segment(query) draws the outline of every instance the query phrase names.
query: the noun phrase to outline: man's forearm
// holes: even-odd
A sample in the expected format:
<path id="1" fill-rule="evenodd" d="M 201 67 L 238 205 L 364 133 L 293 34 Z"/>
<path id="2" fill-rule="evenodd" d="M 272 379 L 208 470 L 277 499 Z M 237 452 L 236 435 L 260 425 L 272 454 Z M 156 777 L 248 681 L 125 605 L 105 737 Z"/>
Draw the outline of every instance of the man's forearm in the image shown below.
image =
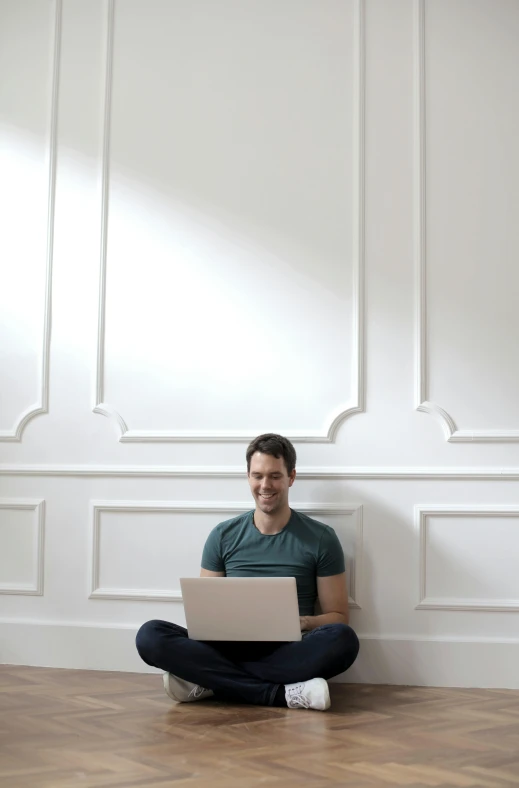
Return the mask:
<path id="1" fill-rule="evenodd" d="M 333 624 L 337 623 L 348 624 L 348 616 L 337 612 L 331 612 L 329 613 L 323 614 L 316 616 L 305 616 L 300 618 L 302 631 L 309 631 L 326 624 Z"/>

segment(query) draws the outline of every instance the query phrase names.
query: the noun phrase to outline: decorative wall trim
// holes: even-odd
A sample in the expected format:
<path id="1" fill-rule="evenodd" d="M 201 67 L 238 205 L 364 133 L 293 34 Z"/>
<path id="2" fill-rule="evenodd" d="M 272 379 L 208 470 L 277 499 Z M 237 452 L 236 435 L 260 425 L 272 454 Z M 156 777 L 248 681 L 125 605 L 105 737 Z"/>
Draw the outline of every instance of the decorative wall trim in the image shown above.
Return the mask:
<path id="1" fill-rule="evenodd" d="M 159 466 L 47 465 L 6 465 L 0 465 L 0 476 L 70 477 L 129 478 L 203 478 L 246 479 L 246 471 L 244 467 L 236 466 Z M 519 481 L 519 467 L 502 468 L 498 467 L 449 467 L 443 466 L 433 467 L 342 467 L 334 466 L 317 468 L 303 467 L 297 469 L 297 479 L 339 480 L 393 480 L 402 481 L 425 480 L 444 480 Z"/>
<path id="2" fill-rule="evenodd" d="M 352 252 L 353 282 L 353 320 L 352 341 L 354 350 L 352 364 L 352 387 L 355 392 L 355 401 L 342 405 L 330 414 L 331 422 L 326 431 L 283 431 L 290 439 L 299 442 L 333 443 L 340 426 L 347 417 L 365 410 L 365 360 L 364 297 L 365 219 L 365 65 L 364 0 L 353 0 L 354 16 L 354 59 L 353 156 L 354 168 L 353 191 L 353 248 Z M 114 41 L 115 0 L 108 0 L 108 12 L 103 142 L 99 304 L 97 347 L 97 364 L 93 412 L 109 417 L 118 427 L 120 442 L 250 442 L 257 433 L 245 430 L 227 431 L 131 430 L 115 405 L 105 402 L 104 379 L 105 358 L 104 353 L 106 302 L 107 240 L 109 216 L 109 191 L 112 84 Z"/>
<path id="3" fill-rule="evenodd" d="M 111 116 L 114 28 L 115 0 L 108 0 L 107 7 L 108 11 L 106 52 L 103 136 L 102 168 L 101 181 L 101 220 L 100 243 L 100 263 L 98 311 L 97 361 L 94 398 L 95 404 L 93 411 L 103 415 L 116 418 L 123 436 L 127 431 L 126 425 L 120 416 L 109 406 L 104 404 L 104 352 L 106 301 L 106 272 L 108 217 L 109 213 L 109 187 L 111 127 Z"/>
<path id="4" fill-rule="evenodd" d="M 0 594 L 42 596 L 44 587 L 44 539 L 45 517 L 45 501 L 40 499 L 24 499 L 0 499 L 0 509 L 15 510 L 30 510 L 35 512 L 37 523 L 37 539 L 34 566 L 35 583 L 29 585 L 19 584 L 11 585 L 7 583 L 0 583 Z"/>
<path id="5" fill-rule="evenodd" d="M 428 340 L 427 327 L 427 300 L 426 296 L 427 280 L 426 237 L 426 132 L 425 119 L 426 115 L 425 100 L 425 0 L 414 0 L 414 34 L 415 38 L 414 55 L 415 92 L 414 151 L 415 167 L 414 233 L 416 268 L 415 331 L 416 343 L 416 389 L 415 393 L 416 407 L 418 411 L 432 414 L 439 422 L 443 430 L 447 442 L 519 442 L 519 429 L 501 430 L 459 430 L 452 416 L 438 404 L 428 399 L 428 385 L 429 375 L 427 359 Z"/>
<path id="6" fill-rule="evenodd" d="M 363 568 L 363 504 L 351 505 L 351 508 L 346 511 L 356 518 L 355 549 L 355 556 L 346 562 L 346 571 L 349 576 L 351 593 L 348 602 L 350 610 L 356 609 L 362 610 Z M 320 510 L 324 513 L 324 509 Z"/>
<path id="7" fill-rule="evenodd" d="M 48 155 L 47 161 L 48 181 L 47 222 L 46 247 L 45 299 L 44 305 L 42 355 L 40 375 L 41 381 L 41 401 L 27 408 L 21 415 L 18 422 L 11 431 L 5 430 L 0 430 L 0 442 L 20 442 L 25 428 L 31 419 L 39 415 L 48 413 L 49 399 L 49 366 L 50 352 L 52 293 L 52 271 L 54 240 L 54 226 L 57 136 L 58 101 L 61 36 L 62 0 L 55 0 L 54 40 L 53 45 L 51 104 Z"/>
<path id="8" fill-rule="evenodd" d="M 427 364 L 426 305 L 425 232 L 426 228 L 425 215 L 425 72 L 425 35 L 424 4 L 423 0 L 415 0 L 414 7 L 414 134 L 414 246 L 415 255 L 417 295 L 415 301 L 415 366 L 417 374 L 415 396 L 418 411 L 422 406 L 426 398 L 427 384 Z"/>
<path id="9" fill-rule="evenodd" d="M 419 602 L 414 609 L 421 610 L 427 609 L 457 611 L 502 612 L 519 611 L 519 599 L 500 599 L 442 598 L 427 597 L 427 529 L 429 516 L 460 517 L 519 517 L 519 509 L 518 505 L 466 506 L 440 505 L 423 506 L 419 505 L 415 507 L 416 524 L 419 531 L 420 549 L 419 578 Z"/>
<path id="10" fill-rule="evenodd" d="M 91 501 L 92 517 L 92 538 L 90 599 L 105 599 L 153 601 L 182 601 L 181 589 L 112 589 L 100 587 L 100 533 L 102 512 L 138 512 L 145 513 L 170 512 L 190 514 L 197 513 L 207 513 L 230 516 L 249 511 L 251 507 L 251 502 L 209 502 L 181 501 L 176 502 L 166 501 Z M 353 515 L 356 521 L 355 558 L 350 561 L 349 569 L 352 594 L 350 601 L 350 609 L 360 609 L 359 596 L 360 579 L 362 568 L 363 530 L 362 504 L 339 505 L 312 503 L 301 503 L 292 505 L 296 510 L 312 516 L 337 514 L 342 515 Z"/>

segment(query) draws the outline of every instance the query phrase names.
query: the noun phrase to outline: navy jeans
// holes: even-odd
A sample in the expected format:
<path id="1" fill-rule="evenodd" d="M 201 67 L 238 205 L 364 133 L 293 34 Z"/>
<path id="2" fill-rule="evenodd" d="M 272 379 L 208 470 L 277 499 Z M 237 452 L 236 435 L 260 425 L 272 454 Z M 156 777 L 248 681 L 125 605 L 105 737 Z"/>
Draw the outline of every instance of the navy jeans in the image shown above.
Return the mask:
<path id="1" fill-rule="evenodd" d="M 185 628 L 167 621 L 153 620 L 142 625 L 136 636 L 136 647 L 141 658 L 148 664 L 205 688 L 213 690 L 216 698 L 232 702 L 262 705 L 273 705 L 279 686 L 319 677 L 328 679 L 348 669 L 356 659 L 359 649 L 359 641 L 354 631 L 345 624 L 327 624 L 305 633 L 301 641 L 289 642 L 234 642 L 198 641 L 190 639 Z"/>

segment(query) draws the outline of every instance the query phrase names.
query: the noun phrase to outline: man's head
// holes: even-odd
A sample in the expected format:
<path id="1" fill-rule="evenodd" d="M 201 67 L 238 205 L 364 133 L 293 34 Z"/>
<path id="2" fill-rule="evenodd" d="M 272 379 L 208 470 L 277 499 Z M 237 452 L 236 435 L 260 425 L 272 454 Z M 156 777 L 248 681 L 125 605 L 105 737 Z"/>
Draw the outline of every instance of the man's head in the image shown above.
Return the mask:
<path id="1" fill-rule="evenodd" d="M 282 436 L 275 434 L 268 433 L 259 436 L 252 441 L 246 452 L 248 479 L 251 491 L 258 507 L 264 514 L 274 514 L 288 508 L 288 491 L 295 479 L 296 452 L 290 441 Z"/>

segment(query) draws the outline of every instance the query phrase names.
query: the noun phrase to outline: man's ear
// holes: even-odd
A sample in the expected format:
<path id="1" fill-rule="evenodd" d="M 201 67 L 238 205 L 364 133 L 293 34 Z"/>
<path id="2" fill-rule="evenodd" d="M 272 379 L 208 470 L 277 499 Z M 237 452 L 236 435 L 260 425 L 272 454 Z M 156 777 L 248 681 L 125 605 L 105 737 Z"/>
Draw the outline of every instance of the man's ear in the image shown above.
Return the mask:
<path id="1" fill-rule="evenodd" d="M 295 468 L 289 476 L 289 486 L 290 488 L 293 484 L 295 480 L 296 476 L 296 471 Z"/>

